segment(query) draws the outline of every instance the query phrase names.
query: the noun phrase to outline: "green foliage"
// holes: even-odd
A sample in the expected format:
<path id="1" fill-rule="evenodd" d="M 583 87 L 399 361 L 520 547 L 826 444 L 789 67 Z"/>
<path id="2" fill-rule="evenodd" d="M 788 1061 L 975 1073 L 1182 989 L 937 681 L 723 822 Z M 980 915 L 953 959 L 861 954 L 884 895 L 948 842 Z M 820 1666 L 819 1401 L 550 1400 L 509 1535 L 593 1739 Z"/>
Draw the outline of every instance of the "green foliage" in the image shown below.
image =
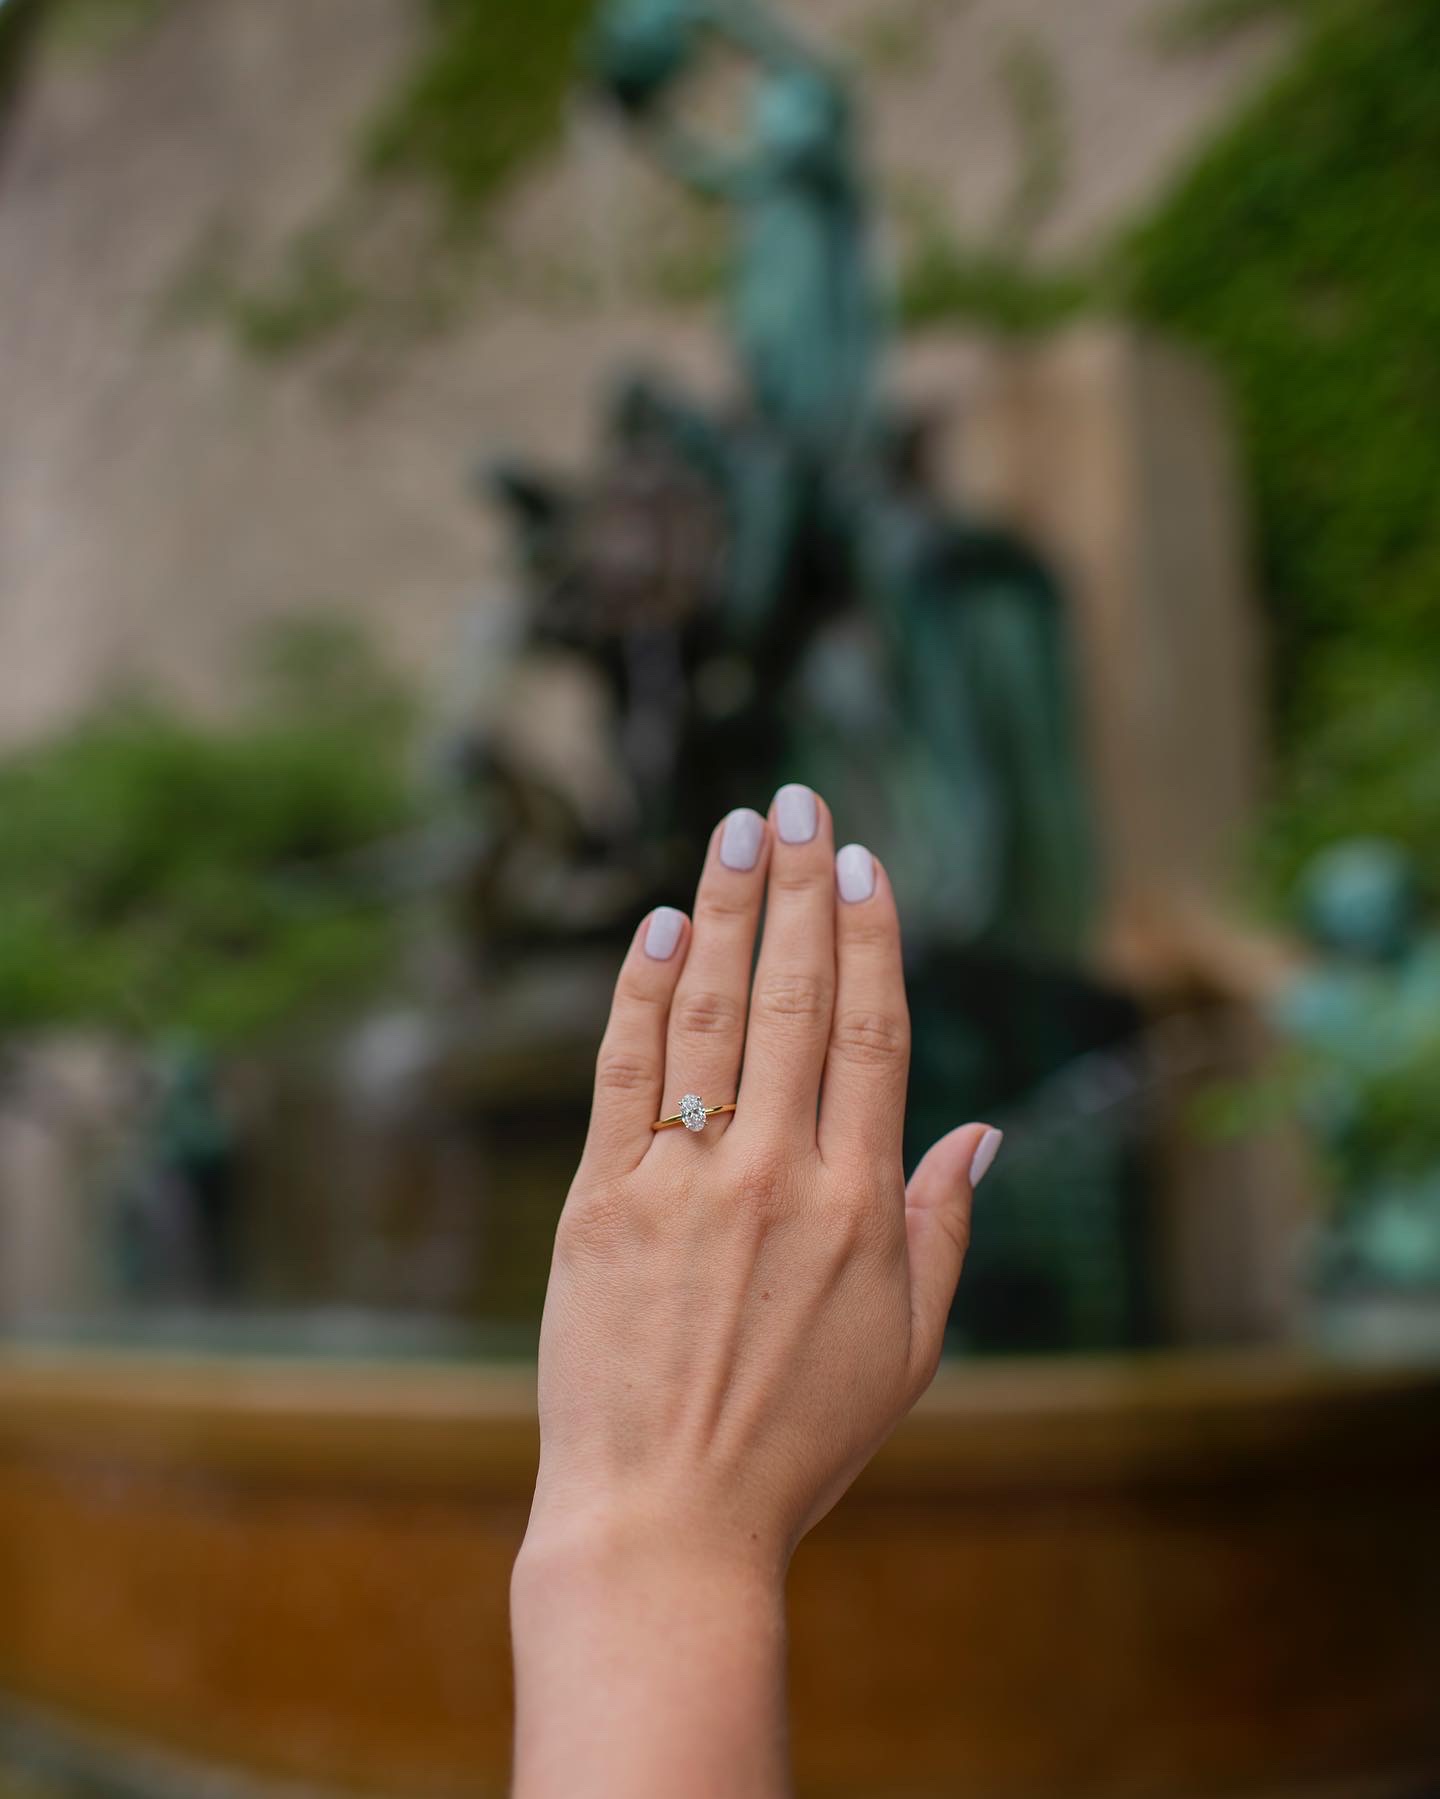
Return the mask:
<path id="1" fill-rule="evenodd" d="M 1326 0 L 1181 0 L 1155 22 L 1154 35 L 1161 48 L 1178 51 L 1206 48 L 1242 29 L 1278 17 L 1286 17 L 1313 10 Z"/>
<path id="2" fill-rule="evenodd" d="M 291 631 L 277 642 L 253 705 L 231 729 L 202 725 L 149 703 L 117 707 L 0 764 L 0 1033 L 63 1023 L 107 1026 L 145 1035 L 186 1027 L 221 1042 L 252 1036 L 304 1007 L 376 978 L 391 949 L 392 922 L 343 876 L 344 859 L 404 825 L 411 808 L 405 767 L 406 707 L 400 695 L 351 640 L 319 627 Z"/>
<path id="3" fill-rule="evenodd" d="M 1334 1203 L 1342 1209 L 1345 1201 L 1432 1174 L 1440 1163 L 1440 1109 L 1434 1102 L 1440 1086 L 1440 1024 L 1401 1060 L 1370 1068 L 1317 1046 L 1291 1047 L 1273 1057 L 1263 1072 L 1244 1083 L 1220 1082 L 1201 1092 L 1191 1108 L 1188 1123 L 1202 1140 L 1237 1141 L 1271 1132 L 1300 1118 L 1311 1124 L 1311 1143 Z M 1343 1132 L 1333 1128 L 1337 1115 L 1347 1122 Z"/>
<path id="4" fill-rule="evenodd" d="M 1414 850 L 1440 893 L 1440 718 L 1434 648 L 1440 637 L 1440 6 L 1408 0 L 1309 6 L 1307 36 L 1294 63 L 1205 156 L 1128 247 L 1128 292 L 1141 315 L 1195 341 L 1218 362 L 1237 401 L 1258 513 L 1264 587 L 1273 609 L 1284 762 L 1272 873 L 1284 880 L 1305 852 L 1336 835 L 1384 830 Z"/>
<path id="5" fill-rule="evenodd" d="M 225 295 L 222 307 L 241 346 L 257 357 L 283 356 L 323 336 L 353 316 L 364 300 L 360 289 L 347 272 L 327 235 L 311 232 L 295 240 L 278 280 L 270 287 L 256 287 Z"/>
<path id="6" fill-rule="evenodd" d="M 656 298 L 668 305 L 683 307 L 714 300 L 725 292 L 731 264 L 731 237 L 726 219 L 715 209 L 697 203 L 686 212 L 681 229 L 656 247 L 649 267 L 647 285 Z"/>
<path id="7" fill-rule="evenodd" d="M 1030 36 L 1016 36 L 1000 62 L 1000 83 L 1012 116 L 1019 152 L 1019 170 L 1001 227 L 1002 240 L 1016 247 L 1026 244 L 1053 209 L 1063 191 L 1068 154 L 1061 84 L 1052 56 Z"/>
<path id="8" fill-rule="evenodd" d="M 369 166 L 380 172 L 411 171 L 435 180 L 458 216 L 474 214 L 557 129 L 574 75 L 579 44 L 594 7 L 591 0 L 431 0 L 433 37 L 401 89 L 375 122 L 367 147 Z"/>
<path id="9" fill-rule="evenodd" d="M 932 193 L 896 193 L 892 199 L 910 238 L 899 283 L 899 313 L 904 325 L 921 326 L 956 321 L 1014 334 L 1051 329 L 1094 304 L 1099 292 L 1095 275 L 1075 267 L 1048 268 L 1031 261 L 1028 246 L 1064 191 L 1067 147 L 1061 85 L 1052 59 L 1034 39 L 1020 35 L 1008 44 L 996 71 L 1013 120 L 1019 171 L 995 228 L 980 241 L 958 239 Z"/>
<path id="10" fill-rule="evenodd" d="M 0 0 L 0 110 L 8 106 L 11 93 L 18 85 L 26 68 L 37 24 L 40 18 L 40 0 Z M 0 111 L 0 122 L 3 122 L 3 110 Z"/>
<path id="11" fill-rule="evenodd" d="M 1298 873 L 1319 850 L 1356 833 L 1391 838 L 1405 845 L 1414 859 L 1422 893 L 1440 896 L 1440 680 L 1422 644 L 1409 657 L 1383 644 L 1372 650 L 1360 643 L 1326 652 L 1312 672 L 1302 665 L 1303 701 L 1292 707 L 1280 790 L 1266 823 L 1259 854 L 1264 891 L 1281 900 L 1292 892 Z"/>
<path id="12" fill-rule="evenodd" d="M 122 48 L 160 17 L 173 0 L 44 0 L 44 34 L 47 42 L 63 53 L 72 52 L 101 56 Z"/>
<path id="13" fill-rule="evenodd" d="M 1434 1101 L 1440 1086 L 1440 1024 L 1435 1030 L 1400 1066 L 1371 1073 L 1355 1094 L 1356 1128 L 1337 1169 L 1335 1178 L 1343 1191 L 1363 1191 L 1389 1179 L 1402 1180 L 1433 1173 L 1440 1164 L 1440 1108 Z"/>
<path id="14" fill-rule="evenodd" d="M 921 237 L 907 259 L 901 277 L 899 303 L 903 323 L 914 326 L 961 320 L 1004 332 L 1025 333 L 1052 328 L 1084 309 L 1092 301 L 1092 285 L 1082 273 L 1052 273 L 1034 269 L 1017 256 L 995 249 L 967 249 L 948 234 L 930 230 Z"/>
<path id="15" fill-rule="evenodd" d="M 848 49 L 867 72 L 880 77 L 903 77 L 921 72 L 932 49 L 936 34 L 946 14 L 959 11 L 965 0 L 883 0 L 881 7 L 861 18 L 848 34 Z"/>
<path id="16" fill-rule="evenodd" d="M 257 358 L 276 359 L 308 346 L 358 314 L 369 297 L 351 272 L 346 234 L 332 221 L 306 228 L 293 237 L 271 271 L 265 276 L 242 275 L 242 250 L 233 230 L 221 221 L 211 225 L 197 239 L 171 281 L 158 295 L 153 319 L 160 329 L 182 329 L 204 324 L 222 325 L 240 349 Z"/>

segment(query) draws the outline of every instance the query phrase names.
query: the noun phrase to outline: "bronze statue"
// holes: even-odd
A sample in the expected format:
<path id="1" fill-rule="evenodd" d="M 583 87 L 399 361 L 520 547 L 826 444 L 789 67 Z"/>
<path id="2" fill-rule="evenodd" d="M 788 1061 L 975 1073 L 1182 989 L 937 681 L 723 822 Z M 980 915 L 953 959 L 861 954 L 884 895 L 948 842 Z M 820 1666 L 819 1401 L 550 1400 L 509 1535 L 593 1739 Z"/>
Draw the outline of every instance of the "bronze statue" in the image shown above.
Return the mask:
<path id="1" fill-rule="evenodd" d="M 926 428 L 887 411 L 879 381 L 884 332 L 851 97 L 837 70 L 748 0 L 614 0 L 600 12 L 592 53 L 596 85 L 670 169 L 732 209 L 736 243 L 730 310 L 745 394 L 736 416 L 713 416 L 656 374 L 632 375 L 613 404 L 600 476 L 583 492 L 510 465 L 493 482 L 516 524 L 537 639 L 581 643 L 606 671 L 640 822 L 636 841 L 614 847 L 625 858 L 650 853 L 662 888 L 690 876 L 667 852 L 684 830 L 671 802 L 679 791 L 703 818 L 795 774 L 823 787 L 890 866 L 913 917 L 932 940 L 1069 961 L 1090 911 L 1089 846 L 1075 753 L 1066 631 L 1055 587 L 1037 557 L 1013 537 L 956 516 L 938 501 L 925 464 Z M 677 84 L 718 44 L 741 50 L 755 67 L 749 139 L 725 150 L 700 140 L 678 118 Z"/>
<path id="2" fill-rule="evenodd" d="M 885 859 L 906 912 L 916 1044 L 910 1108 L 918 1140 L 936 1115 L 1002 1113 L 1068 1062 L 1132 1028 L 1134 1011 L 1075 972 L 1093 893 L 1088 822 L 1077 758 L 1069 648 L 1061 596 L 1038 556 L 1012 535 L 958 515 L 940 497 L 928 463 L 931 423 L 896 413 L 882 386 L 885 321 L 852 97 L 840 71 L 750 0 L 607 0 L 589 49 L 592 87 L 670 172 L 728 209 L 735 231 L 729 310 L 741 388 L 733 408 L 715 412 L 654 371 L 630 372 L 611 397 L 596 474 L 580 483 L 508 463 L 487 477 L 513 522 L 532 651 L 577 653 L 605 684 L 609 743 L 632 800 L 621 821 L 602 831 L 552 793 L 552 839 L 571 860 L 576 890 L 611 895 L 589 921 L 592 934 L 627 932 L 639 904 L 679 899 L 695 880 L 708 821 L 798 778 L 824 791 L 851 832 Z M 483 726 L 476 732 L 474 805 L 486 816 L 485 941 L 576 938 L 574 911 L 544 913 L 538 884 L 492 878 L 494 866 L 528 855 L 524 771 L 494 765 Z M 1119 1193 L 1125 1145 L 1103 1144 L 1086 1231 L 1109 1270 L 1088 1288 L 1110 1295 L 1081 1333 L 1063 1267 L 1024 1277 L 1036 1306 L 993 1305 L 996 1320 L 1047 1312 L 1036 1330 L 1050 1340 L 1120 1340 L 1130 1313 Z M 683 119 L 684 83 L 716 49 L 738 51 L 753 71 L 747 135 L 730 147 L 704 140 Z M 1064 1184 L 1037 1175 L 1036 1193 L 1065 1192 Z"/>
<path id="3" fill-rule="evenodd" d="M 702 195 L 730 204 L 738 218 L 731 305 L 734 339 L 749 392 L 759 415 L 789 443 L 828 463 L 857 454 L 873 421 L 874 375 L 882 338 L 882 313 L 870 252 L 867 202 L 859 171 L 851 96 L 839 73 L 769 14 L 744 0 L 621 0 L 601 10 L 594 46 L 595 75 L 671 171 Z M 690 133 L 675 116 L 670 97 L 676 82 L 702 54 L 708 37 L 737 51 L 755 66 L 748 142 L 722 149 Z"/>

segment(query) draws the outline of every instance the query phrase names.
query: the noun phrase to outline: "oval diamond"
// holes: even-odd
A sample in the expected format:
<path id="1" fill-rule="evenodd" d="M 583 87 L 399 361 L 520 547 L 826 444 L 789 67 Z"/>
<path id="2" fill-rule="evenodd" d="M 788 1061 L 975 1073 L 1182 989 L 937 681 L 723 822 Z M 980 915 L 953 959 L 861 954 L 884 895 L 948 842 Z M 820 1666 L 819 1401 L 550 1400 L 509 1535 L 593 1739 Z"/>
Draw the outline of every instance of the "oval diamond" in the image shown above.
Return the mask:
<path id="1" fill-rule="evenodd" d="M 681 1121 L 687 1130 L 698 1132 L 704 1129 L 707 1121 L 704 1102 L 698 1094 L 688 1093 L 680 1099 L 678 1111 Z"/>

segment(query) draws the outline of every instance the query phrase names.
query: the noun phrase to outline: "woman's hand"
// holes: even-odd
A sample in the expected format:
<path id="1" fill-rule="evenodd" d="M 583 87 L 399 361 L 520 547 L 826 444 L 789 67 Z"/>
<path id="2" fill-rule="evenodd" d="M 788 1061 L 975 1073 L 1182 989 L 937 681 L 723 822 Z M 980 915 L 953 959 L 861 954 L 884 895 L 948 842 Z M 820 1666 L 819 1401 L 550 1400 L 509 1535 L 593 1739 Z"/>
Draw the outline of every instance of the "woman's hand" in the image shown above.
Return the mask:
<path id="1" fill-rule="evenodd" d="M 515 1577 L 519 1793 L 750 1794 L 784 1790 L 781 1585 L 794 1544 L 831 1507 L 932 1378 L 968 1238 L 972 1187 L 994 1156 L 999 1134 L 966 1125 L 932 1148 L 906 1189 L 900 1156 L 910 1046 L 897 917 L 885 871 L 858 845 L 835 854 L 829 810 L 805 787 L 777 793 L 769 819 L 737 811 L 713 834 L 692 923 L 664 908 L 644 922 L 622 968 L 600 1056 L 588 1143 L 559 1226 L 540 1349 L 541 1466 L 531 1521 Z M 650 1127 L 688 1092 L 738 1108 L 698 1133 Z M 766 924 L 757 964 L 753 956 L 763 901 Z"/>

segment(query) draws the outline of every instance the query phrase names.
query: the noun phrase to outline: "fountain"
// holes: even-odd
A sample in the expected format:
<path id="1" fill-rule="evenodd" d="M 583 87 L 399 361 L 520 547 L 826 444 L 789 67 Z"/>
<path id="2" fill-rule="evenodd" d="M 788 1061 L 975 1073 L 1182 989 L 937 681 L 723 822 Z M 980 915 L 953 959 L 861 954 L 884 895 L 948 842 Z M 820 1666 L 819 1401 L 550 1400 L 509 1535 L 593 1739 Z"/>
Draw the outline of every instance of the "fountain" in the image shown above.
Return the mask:
<path id="1" fill-rule="evenodd" d="M 429 838 L 431 999 L 370 1020 L 319 1068 L 270 1070 L 270 1121 L 252 1160 L 259 1255 L 346 1293 L 513 1326 L 512 1350 L 535 1317 L 551 1229 L 583 1126 L 589 1068 L 619 947 L 646 904 L 687 900 L 710 823 L 798 776 L 887 859 L 903 902 L 916 1053 L 910 1117 L 917 1144 L 963 1116 L 1000 1116 L 1013 1139 L 986 1195 L 954 1332 L 957 1348 L 1027 1350 L 1025 1359 L 959 1357 L 796 1561 L 791 1592 L 794 1744 L 800 1791 L 841 1795 L 1333 1791 L 1335 1782 L 1424 1781 L 1440 1763 L 1434 1670 L 1440 1663 L 1440 1373 L 1427 1364 L 1333 1359 L 1274 1342 L 1285 1309 L 1253 1275 L 1295 1259 L 1259 1249 L 1270 1160 L 1180 1136 L 1185 1084 L 1232 1043 L 1231 1073 L 1252 1068 L 1260 1011 L 1249 959 L 1213 920 L 1224 846 L 1247 821 L 1257 727 L 1223 432 L 1205 376 L 1164 348 L 1093 333 L 992 356 L 969 423 L 994 509 L 954 503 L 927 423 L 890 398 L 853 95 L 826 60 L 746 0 L 612 0 L 599 14 L 590 84 L 667 166 L 732 209 L 739 249 L 731 295 L 739 389 L 728 408 L 706 407 L 654 370 L 615 383 L 591 469 L 568 477 L 512 461 L 486 469 L 484 494 L 509 517 L 525 602 L 508 646 L 488 635 L 434 760 L 442 828 Z M 526 1516 L 537 1446 L 531 1370 L 513 1361 L 413 1358 L 380 1335 L 340 1358 L 11 1348 L 0 1359 L 0 1755 L 149 1794 L 207 1791 L 217 1772 L 417 1798 L 504 1791 L 509 1744 L 508 1571 Z M 579 767 L 559 771 L 501 726 L 505 702 L 555 659 L 583 675 Z M 753 74 L 752 128 L 732 151 L 698 140 L 680 120 L 689 77 L 718 43 L 741 51 Z M 176 1126 L 206 1122 L 202 1071 L 185 1063 L 171 1086 Z M 327 1178 L 346 1204 L 316 1222 Z M 1167 1353 L 1098 1355 L 1164 1337 Z"/>

